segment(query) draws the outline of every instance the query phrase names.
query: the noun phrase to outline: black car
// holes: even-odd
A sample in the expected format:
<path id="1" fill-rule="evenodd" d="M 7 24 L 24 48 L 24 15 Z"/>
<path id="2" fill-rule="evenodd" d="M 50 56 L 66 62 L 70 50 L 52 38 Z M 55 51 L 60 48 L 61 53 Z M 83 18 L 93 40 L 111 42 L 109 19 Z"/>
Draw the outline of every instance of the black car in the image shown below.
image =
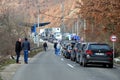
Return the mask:
<path id="1" fill-rule="evenodd" d="M 65 48 L 65 53 L 64 54 L 65 58 L 66 58 L 70 59 L 72 51 L 72 47 L 71 44 L 67 44 Z"/>
<path id="2" fill-rule="evenodd" d="M 103 64 L 104 66 L 108 65 L 109 68 L 113 68 L 113 55 L 112 50 L 108 44 L 104 44 L 100 43 L 101 44 L 97 43 L 89 43 L 85 46 L 84 47 L 81 53 L 83 54 L 79 57 L 81 57 L 80 60 L 80 64 L 84 66 L 85 68 L 87 65 L 88 64 Z"/>

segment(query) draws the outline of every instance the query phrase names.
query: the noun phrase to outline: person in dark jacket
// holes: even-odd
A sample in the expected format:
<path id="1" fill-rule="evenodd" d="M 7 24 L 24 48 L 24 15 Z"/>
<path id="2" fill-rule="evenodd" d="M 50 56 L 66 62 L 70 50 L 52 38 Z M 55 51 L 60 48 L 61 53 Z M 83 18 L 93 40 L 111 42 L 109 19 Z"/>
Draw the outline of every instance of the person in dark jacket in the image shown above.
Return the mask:
<path id="1" fill-rule="evenodd" d="M 19 61 L 20 55 L 21 49 L 22 51 L 21 42 L 21 38 L 19 38 L 16 42 L 15 46 L 15 50 L 17 58 L 16 59 L 16 63 L 21 63 Z"/>
<path id="2" fill-rule="evenodd" d="M 54 43 L 55 54 L 57 55 L 57 42 Z"/>
<path id="3" fill-rule="evenodd" d="M 28 54 L 30 51 L 30 43 L 26 37 L 25 40 L 22 44 L 22 48 L 24 52 L 24 61 L 27 65 L 28 63 Z"/>
<path id="4" fill-rule="evenodd" d="M 48 46 L 46 42 L 44 42 L 43 45 L 44 50 L 46 51 Z"/>

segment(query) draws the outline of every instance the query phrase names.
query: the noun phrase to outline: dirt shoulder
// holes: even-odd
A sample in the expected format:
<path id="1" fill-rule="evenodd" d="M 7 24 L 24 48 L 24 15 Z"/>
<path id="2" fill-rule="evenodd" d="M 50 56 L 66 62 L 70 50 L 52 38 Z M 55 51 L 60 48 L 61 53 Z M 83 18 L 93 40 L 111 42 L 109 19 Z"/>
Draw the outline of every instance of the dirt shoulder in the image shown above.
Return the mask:
<path id="1" fill-rule="evenodd" d="M 19 59 L 21 63 L 22 64 L 16 64 L 16 63 L 8 65 L 7 67 L 6 65 L 2 71 L 0 71 L 0 76 L 2 79 L 3 80 L 12 80 L 12 79 L 16 72 L 22 65 L 27 65 L 25 64 L 24 63 L 24 57 L 25 56 L 21 55 L 20 59 Z M 41 50 L 43 49 L 38 50 L 40 49 L 36 50 L 35 50 L 32 56 L 33 56 L 33 57 L 43 51 Z M 28 63 L 33 59 L 31 57 L 29 58 L 28 59 L 29 62 Z M 35 54 L 34 55 L 34 53 L 35 53 Z M 36 53 L 37 53 L 37 54 L 36 55 Z"/>
<path id="2" fill-rule="evenodd" d="M 3 69 L 0 73 L 1 78 L 4 80 L 12 80 L 13 77 L 17 70 L 23 65 L 24 65 L 24 63 L 23 59 L 24 61 L 23 56 L 21 56 L 20 59 L 21 64 L 15 64 L 17 63 L 11 64 L 9 65 L 4 67 L 4 71 Z M 30 61 L 30 58 L 29 59 Z"/>

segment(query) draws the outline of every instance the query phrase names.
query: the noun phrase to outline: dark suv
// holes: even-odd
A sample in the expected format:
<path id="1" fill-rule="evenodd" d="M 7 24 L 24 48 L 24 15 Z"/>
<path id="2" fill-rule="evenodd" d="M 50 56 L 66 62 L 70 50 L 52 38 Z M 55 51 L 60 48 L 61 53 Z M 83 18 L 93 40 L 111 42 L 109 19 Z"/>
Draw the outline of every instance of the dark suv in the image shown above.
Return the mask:
<path id="1" fill-rule="evenodd" d="M 113 68 L 113 54 L 112 50 L 108 44 L 104 44 L 94 43 L 89 43 L 85 46 L 84 47 L 82 51 L 82 56 L 79 57 L 81 57 L 80 60 L 80 64 L 84 66 L 85 68 L 87 65 L 88 64 L 103 64 L 104 66 L 108 65 L 109 68 Z"/>

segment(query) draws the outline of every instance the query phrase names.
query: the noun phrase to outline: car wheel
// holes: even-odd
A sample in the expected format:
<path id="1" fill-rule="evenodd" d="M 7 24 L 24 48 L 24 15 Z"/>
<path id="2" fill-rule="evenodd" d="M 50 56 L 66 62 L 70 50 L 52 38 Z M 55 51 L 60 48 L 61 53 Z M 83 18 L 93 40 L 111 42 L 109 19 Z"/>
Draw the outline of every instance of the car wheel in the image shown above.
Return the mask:
<path id="1" fill-rule="evenodd" d="M 106 68 L 106 64 L 103 64 L 103 67 Z"/>
<path id="2" fill-rule="evenodd" d="M 80 62 L 80 66 L 82 66 L 82 62 Z"/>
<path id="3" fill-rule="evenodd" d="M 75 61 L 75 57 L 73 57 L 72 60 Z"/>
<path id="4" fill-rule="evenodd" d="M 87 67 L 87 63 L 85 58 L 83 58 L 83 64 L 82 62 L 83 67 Z"/>
<path id="5" fill-rule="evenodd" d="M 82 67 L 83 62 L 82 59 L 82 57 L 80 57 L 80 58 L 80 62 L 79 62 Z"/>
<path id="6" fill-rule="evenodd" d="M 79 63 L 78 59 L 76 57 L 75 62 L 78 63 Z"/>
<path id="7" fill-rule="evenodd" d="M 113 68 L 113 64 L 109 64 L 108 66 L 109 68 Z"/>
<path id="8" fill-rule="evenodd" d="M 70 60 L 73 61 L 72 57 L 70 57 Z"/>

